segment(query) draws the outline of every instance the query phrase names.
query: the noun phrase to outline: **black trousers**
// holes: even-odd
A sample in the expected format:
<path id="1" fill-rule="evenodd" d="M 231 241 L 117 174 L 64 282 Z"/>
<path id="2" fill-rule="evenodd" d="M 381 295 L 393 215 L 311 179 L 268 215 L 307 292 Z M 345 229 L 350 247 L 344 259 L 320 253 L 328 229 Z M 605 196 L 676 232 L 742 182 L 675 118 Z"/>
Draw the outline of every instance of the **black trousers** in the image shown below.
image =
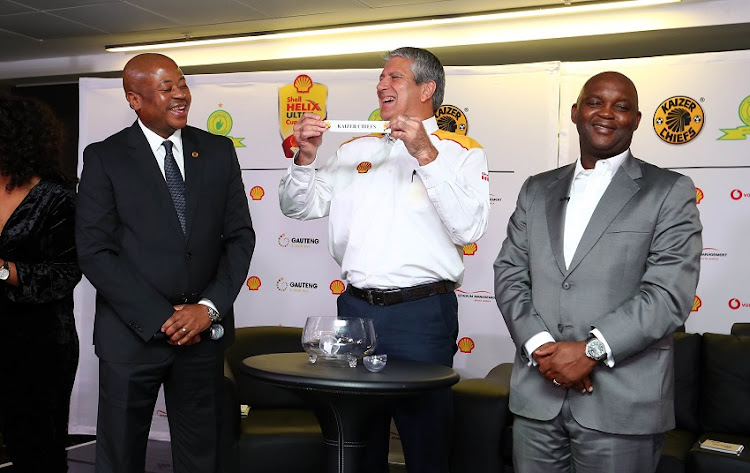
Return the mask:
<path id="1" fill-rule="evenodd" d="M 68 471 L 66 450 L 70 400 L 78 362 L 78 341 L 74 334 L 67 343 L 60 343 L 50 337 L 41 337 L 28 343 L 14 343 L 17 339 L 3 341 L 4 347 L 0 352 L 0 364 L 2 383 L 0 390 L 0 426 L 9 456 L 14 465 L 14 471 L 20 473 L 63 473 Z"/>
<path id="2" fill-rule="evenodd" d="M 437 363 L 451 367 L 457 347 L 456 342 L 458 333 L 457 298 L 454 292 L 387 306 L 374 306 L 345 292 L 337 299 L 338 315 L 342 317 L 364 317 L 373 319 L 378 341 L 376 353 L 388 354 L 389 359 L 402 359 Z M 452 390 L 446 388 L 420 395 L 404 398 L 387 411 L 380 414 L 373 425 L 365 456 L 364 473 L 380 473 L 388 471 L 387 465 L 390 422 L 394 418 L 403 446 L 406 466 L 409 473 L 447 473 L 452 442 L 453 414 Z"/>

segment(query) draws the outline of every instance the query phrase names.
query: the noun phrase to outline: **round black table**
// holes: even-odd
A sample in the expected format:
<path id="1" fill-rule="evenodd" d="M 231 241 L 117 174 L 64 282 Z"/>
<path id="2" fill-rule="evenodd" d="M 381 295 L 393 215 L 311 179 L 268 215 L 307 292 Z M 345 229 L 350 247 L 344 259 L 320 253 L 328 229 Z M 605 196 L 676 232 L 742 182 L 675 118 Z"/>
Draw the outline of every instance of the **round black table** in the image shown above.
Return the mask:
<path id="1" fill-rule="evenodd" d="M 459 381 L 459 375 L 453 369 L 436 364 L 402 360 L 388 360 L 386 367 L 378 373 L 370 372 L 360 363 L 355 369 L 322 359 L 315 364 L 309 364 L 307 353 L 282 353 L 252 356 L 243 360 L 242 373 L 294 391 L 304 397 L 315 410 L 328 450 L 328 471 L 338 473 L 359 473 L 373 414 L 395 397 L 413 395 L 423 391 L 449 387 Z"/>

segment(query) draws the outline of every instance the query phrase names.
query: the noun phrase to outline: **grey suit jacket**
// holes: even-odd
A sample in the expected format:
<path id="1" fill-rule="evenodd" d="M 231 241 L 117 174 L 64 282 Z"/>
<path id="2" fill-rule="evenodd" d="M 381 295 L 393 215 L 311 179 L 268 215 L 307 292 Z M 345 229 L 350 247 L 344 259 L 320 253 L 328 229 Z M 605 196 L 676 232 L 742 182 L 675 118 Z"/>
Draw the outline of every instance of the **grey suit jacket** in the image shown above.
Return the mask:
<path id="1" fill-rule="evenodd" d="M 564 266 L 563 247 L 565 211 L 575 164 L 530 177 L 521 188 L 515 211 L 508 224 L 507 237 L 494 264 L 496 300 L 517 348 L 511 382 L 510 407 L 515 414 L 538 420 L 550 420 L 560 412 L 566 392 L 544 378 L 536 366 L 529 366 L 522 346 L 533 335 L 546 330 L 558 341 L 577 341 L 585 339 L 593 326 L 599 329 L 610 346 L 616 365 L 612 368 L 599 364 L 592 373 L 593 393 L 583 394 L 572 389 L 567 393 L 574 418 L 585 427 L 618 434 L 650 434 L 670 430 L 674 425 L 672 332 L 683 323 L 691 311 L 698 281 L 702 239 L 694 185 L 688 177 L 648 164 L 629 155 L 616 173 L 594 212 L 568 269 Z"/>

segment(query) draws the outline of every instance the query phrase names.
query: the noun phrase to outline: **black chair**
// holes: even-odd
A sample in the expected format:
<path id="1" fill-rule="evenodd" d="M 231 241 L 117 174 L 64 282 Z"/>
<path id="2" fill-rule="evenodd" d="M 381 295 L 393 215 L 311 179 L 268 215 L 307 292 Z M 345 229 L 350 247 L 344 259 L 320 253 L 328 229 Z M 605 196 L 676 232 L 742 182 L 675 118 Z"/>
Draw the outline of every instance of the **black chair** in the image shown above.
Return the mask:
<path id="1" fill-rule="evenodd" d="M 230 439 L 224 453 L 226 465 L 221 468 L 228 473 L 251 472 L 297 473 L 303 471 L 312 473 L 325 472 L 327 463 L 325 447 L 320 427 L 316 417 L 300 398 L 291 392 L 241 374 L 241 361 L 250 356 L 273 353 L 302 352 L 301 341 L 302 328 L 293 327 L 263 326 L 237 329 L 234 343 L 226 352 L 225 378 L 227 396 L 225 401 L 227 408 L 223 416 L 224 424 L 223 436 Z M 249 413 L 245 419 L 240 417 L 240 404 L 250 405 Z"/>

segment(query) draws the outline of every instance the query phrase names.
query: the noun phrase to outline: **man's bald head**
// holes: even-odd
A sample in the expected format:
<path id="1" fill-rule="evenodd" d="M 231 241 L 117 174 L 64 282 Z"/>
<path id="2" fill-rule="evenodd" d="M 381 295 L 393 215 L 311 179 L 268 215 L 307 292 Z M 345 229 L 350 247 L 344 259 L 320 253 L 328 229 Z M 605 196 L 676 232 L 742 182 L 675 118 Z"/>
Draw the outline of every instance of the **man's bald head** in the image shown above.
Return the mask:
<path id="1" fill-rule="evenodd" d="M 143 81 L 156 71 L 166 67 L 171 67 L 178 68 L 177 64 L 169 57 L 158 53 L 144 53 L 131 58 L 126 64 L 123 70 L 123 85 L 125 92 L 134 92 L 139 93 L 139 89 L 142 89 L 142 85 Z"/>

